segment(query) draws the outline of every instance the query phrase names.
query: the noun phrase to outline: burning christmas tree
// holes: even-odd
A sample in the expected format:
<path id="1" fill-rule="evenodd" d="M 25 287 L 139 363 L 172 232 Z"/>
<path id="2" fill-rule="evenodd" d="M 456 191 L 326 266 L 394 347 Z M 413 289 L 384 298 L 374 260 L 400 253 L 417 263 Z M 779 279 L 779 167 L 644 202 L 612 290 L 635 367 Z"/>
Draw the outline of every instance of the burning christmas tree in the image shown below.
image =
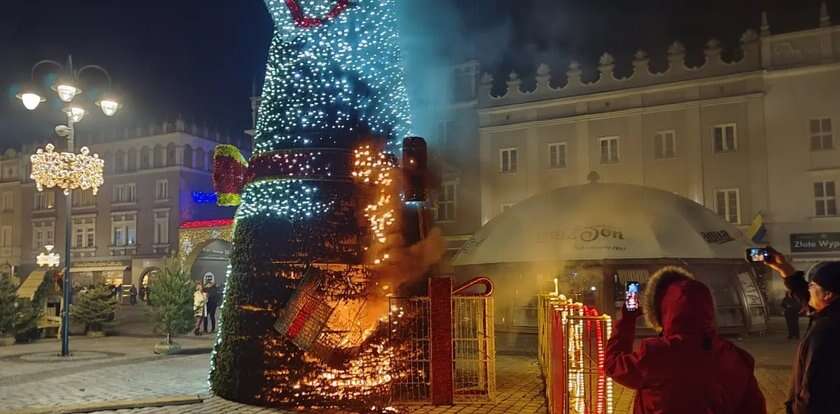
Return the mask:
<path id="1" fill-rule="evenodd" d="M 221 204 L 238 205 L 231 265 L 221 313 L 221 328 L 211 361 L 210 383 L 213 391 L 224 398 L 259 405 L 294 407 L 342 407 L 366 411 L 381 411 L 387 402 L 390 384 L 397 370 L 391 364 L 391 355 L 399 345 L 392 324 L 383 323 L 389 315 L 387 295 L 398 283 L 395 261 L 418 253 L 416 248 L 403 248 L 398 229 L 400 201 L 396 156 L 398 141 L 409 134 L 409 109 L 398 43 L 394 0 L 265 0 L 277 28 L 270 51 L 252 158 L 246 161 L 233 146 L 217 148 L 214 179 Z M 430 260 L 422 260 L 412 271 L 421 273 Z"/>

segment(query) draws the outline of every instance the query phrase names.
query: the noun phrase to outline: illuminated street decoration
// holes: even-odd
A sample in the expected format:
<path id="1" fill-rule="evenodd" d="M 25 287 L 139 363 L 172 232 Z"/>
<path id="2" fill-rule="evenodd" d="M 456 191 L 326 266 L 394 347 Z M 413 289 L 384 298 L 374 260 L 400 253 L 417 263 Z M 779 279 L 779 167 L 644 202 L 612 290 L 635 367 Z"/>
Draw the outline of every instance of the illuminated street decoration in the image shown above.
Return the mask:
<path id="1" fill-rule="evenodd" d="M 409 108 L 399 47 L 395 0 L 264 0 L 274 20 L 276 33 L 271 45 L 251 158 L 246 160 L 234 146 L 220 145 L 214 153 L 214 184 L 220 205 L 237 206 L 230 271 L 225 286 L 220 332 L 212 355 L 209 382 L 214 393 L 224 398 L 254 404 L 284 407 L 332 407 L 371 412 L 389 412 L 390 381 L 397 374 L 391 364 L 393 354 L 401 349 L 398 327 L 389 324 L 386 291 L 379 283 L 384 277 L 383 262 L 389 260 L 390 236 L 397 228 L 400 197 L 396 187 L 394 153 L 410 131 Z M 196 243 L 180 247 L 195 252 Z"/>
<path id="2" fill-rule="evenodd" d="M 36 256 L 36 264 L 41 267 L 58 267 L 60 263 L 60 255 L 57 253 L 52 251 L 54 247 L 53 245 L 47 245 L 43 247 L 45 248 L 46 252 L 43 252 Z"/>
<path id="3" fill-rule="evenodd" d="M 547 382 L 546 392 L 553 412 L 567 412 L 601 414 L 613 414 L 614 410 L 613 382 L 606 374 L 605 364 L 606 358 L 606 343 L 611 334 L 612 322 L 609 315 L 603 315 L 595 308 L 577 303 L 556 291 L 540 298 L 540 310 L 542 323 L 539 328 L 539 336 L 540 348 L 544 350 L 540 355 L 541 362 Z"/>
<path id="4" fill-rule="evenodd" d="M 192 192 L 192 197 L 193 201 L 197 204 L 216 204 L 218 200 L 217 194 L 212 192 Z"/>
<path id="5" fill-rule="evenodd" d="M 43 191 L 44 188 L 60 188 L 68 195 L 73 189 L 91 190 L 95 196 L 100 186 L 104 183 L 103 175 L 104 161 L 96 154 L 91 155 L 88 147 L 82 147 L 79 154 L 64 152 L 54 152 L 55 146 L 49 143 L 44 149 L 38 149 L 36 153 L 31 156 L 32 169 L 31 178 L 35 181 L 38 191 Z"/>

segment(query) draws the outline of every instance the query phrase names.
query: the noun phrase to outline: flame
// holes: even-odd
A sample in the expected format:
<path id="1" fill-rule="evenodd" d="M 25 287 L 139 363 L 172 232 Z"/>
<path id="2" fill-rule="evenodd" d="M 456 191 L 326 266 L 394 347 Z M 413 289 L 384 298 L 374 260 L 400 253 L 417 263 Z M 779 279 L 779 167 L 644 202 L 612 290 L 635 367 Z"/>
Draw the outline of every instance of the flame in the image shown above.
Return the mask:
<path id="1" fill-rule="evenodd" d="M 368 144 L 362 146 L 354 151 L 354 170 L 352 174 L 359 182 L 372 185 L 375 189 L 376 193 L 374 200 L 364 208 L 363 213 L 369 223 L 374 241 L 372 259 L 373 265 L 380 265 L 390 259 L 390 255 L 386 251 L 392 226 L 396 223 L 397 201 L 395 183 L 393 176 L 396 166 L 393 160 L 383 151 L 376 151 Z"/>

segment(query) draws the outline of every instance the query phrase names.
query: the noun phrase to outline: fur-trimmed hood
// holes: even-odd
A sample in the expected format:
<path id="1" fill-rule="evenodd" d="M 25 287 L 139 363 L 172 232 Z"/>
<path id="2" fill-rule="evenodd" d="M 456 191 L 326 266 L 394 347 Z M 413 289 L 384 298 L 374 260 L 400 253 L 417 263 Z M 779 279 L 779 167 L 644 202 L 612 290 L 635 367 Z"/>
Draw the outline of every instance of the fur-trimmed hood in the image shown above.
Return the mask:
<path id="1" fill-rule="evenodd" d="M 673 334 L 696 333 L 707 333 L 714 330 L 714 302 L 710 291 L 707 286 L 696 280 L 693 274 L 683 268 L 674 266 L 668 266 L 659 270 L 648 280 L 642 299 L 643 310 L 648 326 L 667 335 Z"/>

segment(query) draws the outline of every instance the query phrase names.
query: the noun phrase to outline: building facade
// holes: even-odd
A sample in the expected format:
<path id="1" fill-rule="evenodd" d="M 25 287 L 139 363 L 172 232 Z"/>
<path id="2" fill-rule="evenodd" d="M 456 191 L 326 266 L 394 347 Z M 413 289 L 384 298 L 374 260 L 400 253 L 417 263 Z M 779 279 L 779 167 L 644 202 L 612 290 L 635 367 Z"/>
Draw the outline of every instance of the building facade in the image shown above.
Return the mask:
<path id="1" fill-rule="evenodd" d="M 96 283 L 141 285 L 148 282 L 147 276 L 162 268 L 166 258 L 177 253 L 179 225 L 189 221 L 232 217 L 234 210 L 215 206 L 211 178 L 213 149 L 219 143 L 230 139 L 204 138 L 210 134 L 194 126 L 189 129 L 181 119 L 177 121 L 124 132 L 117 137 L 79 138 L 79 146 L 85 145 L 105 160 L 105 182 L 96 196 L 90 191 L 73 191 L 71 249 L 73 258 L 71 272 L 76 286 Z M 35 267 L 35 257 L 44 251 L 44 246 L 53 245 L 56 252 L 64 254 L 66 203 L 62 190 L 46 190 L 39 192 L 28 175 L 30 168 L 28 155 L 33 149 L 28 147 L 20 154 L 9 154 L 0 165 L 13 165 L 25 175 L 0 182 L 0 208 L 6 197 L 12 197 L 14 209 L 0 211 L 0 231 L 10 225 L 12 243 L 9 260 L 2 255 L 7 251 L 0 247 L 0 265 L 6 260 L 20 268 L 18 275 L 24 276 Z"/>
<path id="2" fill-rule="evenodd" d="M 21 240 L 24 232 L 22 215 L 19 153 L 12 149 L 8 149 L 0 157 L 0 276 L 15 274 L 15 270 L 21 263 Z"/>
<path id="3" fill-rule="evenodd" d="M 835 196 L 840 178 L 840 144 L 834 131 L 840 119 L 840 26 L 833 26 L 824 4 L 813 29 L 772 35 L 765 14 L 760 32 L 745 31 L 733 59 L 725 59 L 720 42 L 710 39 L 703 52 L 704 64 L 688 66 L 685 46 L 675 41 L 661 61 L 667 63 L 665 71 L 653 71 L 649 55 L 643 51 L 636 52 L 630 73 L 617 74 L 615 58 L 605 53 L 591 73 L 573 60 L 564 76 L 556 76 L 548 65 L 538 65 L 534 79 L 522 79 L 514 72 L 501 82 L 482 72 L 478 61 L 455 67 L 456 103 L 434 141 L 442 160 L 441 186 L 436 197 L 438 220 L 454 250 L 477 229 L 507 208 L 534 195 L 560 187 L 584 184 L 594 180 L 642 185 L 666 190 L 696 201 L 745 231 L 760 215 L 767 230 L 765 240 L 792 257 L 797 267 L 806 269 L 817 260 L 840 259 L 840 217 Z M 771 288 L 778 293 L 783 288 L 777 284 Z"/>

